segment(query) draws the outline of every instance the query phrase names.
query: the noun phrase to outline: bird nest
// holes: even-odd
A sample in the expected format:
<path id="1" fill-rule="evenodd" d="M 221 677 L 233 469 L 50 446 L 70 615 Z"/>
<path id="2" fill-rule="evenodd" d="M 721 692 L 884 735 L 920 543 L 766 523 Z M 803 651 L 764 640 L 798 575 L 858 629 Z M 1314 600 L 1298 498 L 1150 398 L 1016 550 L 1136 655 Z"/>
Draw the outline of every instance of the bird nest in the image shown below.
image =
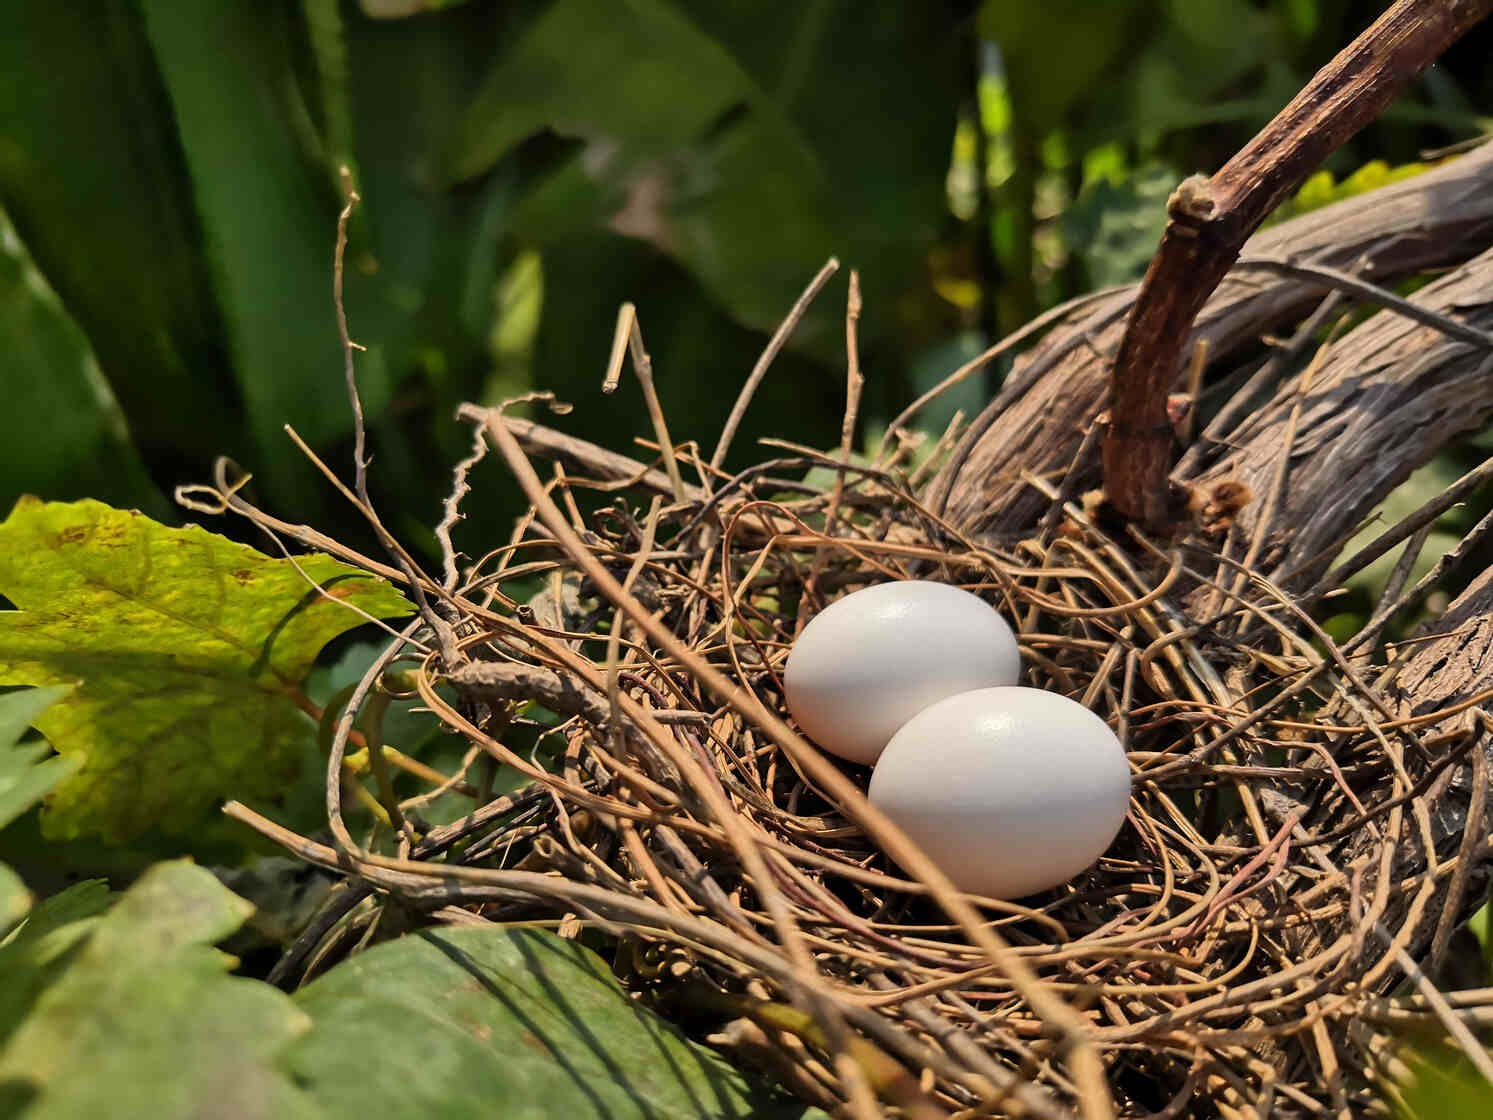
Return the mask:
<path id="1" fill-rule="evenodd" d="M 1445 856 L 1421 795 L 1451 772 L 1471 767 L 1482 791 L 1479 700 L 1408 714 L 1389 686 L 1408 653 L 1374 640 L 1340 645 L 1227 534 L 1230 493 L 1216 487 L 1196 529 L 1166 541 L 1111 524 L 1079 491 L 1087 440 L 1068 471 L 1023 478 L 1044 511 L 1014 538 L 972 537 L 943 515 L 924 483 L 954 442 L 917 461 L 913 441 L 893 437 L 872 462 L 848 454 L 859 375 L 852 364 L 847 438 L 838 455 L 776 443 L 767 461 L 730 475 L 691 443 L 675 445 L 657 408 L 640 334 L 624 308 L 610 385 L 630 345 L 658 433 L 653 463 L 636 462 L 495 409 L 464 408 L 477 436 L 440 523 L 444 576 L 425 575 L 368 505 L 361 445 L 352 499 L 368 514 L 394 560 L 383 564 L 249 506 L 224 470 L 214 488 L 220 505 L 405 584 L 422 612 L 368 671 L 330 727 L 327 837 L 300 837 L 237 804 L 228 811 L 347 882 L 282 960 L 277 978 L 293 979 L 346 940 L 350 918 L 381 899 L 439 922 L 543 923 L 611 947 L 624 985 L 807 1100 L 855 1115 L 1255 1115 L 1363 1108 L 1395 1059 L 1385 1037 L 1407 1021 L 1469 1030 L 1419 966 L 1429 934 L 1439 955 L 1467 913 L 1476 845 Z M 1019 902 L 961 895 L 864 796 L 870 771 L 824 756 L 788 723 L 781 676 L 794 637 L 827 602 L 863 586 L 896 579 L 939 580 L 979 594 L 1010 619 L 1022 645 L 1025 684 L 1065 694 L 1103 716 L 1126 747 L 1134 778 L 1127 823 L 1102 859 L 1065 886 Z M 464 766 L 449 775 L 397 760 L 436 789 L 400 801 L 378 736 L 379 716 L 394 696 L 413 697 L 471 745 Z M 450 544 L 476 459 L 495 448 L 532 504 L 507 544 L 471 560 Z M 434 791 L 469 796 L 470 812 L 437 828 L 420 817 Z M 557 750 L 544 766 L 512 741 L 537 720 Z M 482 759 L 505 765 L 529 780 L 515 792 L 493 795 Z M 360 798 L 384 824 L 355 839 L 342 808 Z M 367 749 L 375 793 L 348 778 L 347 758 Z M 1425 855 L 1409 874 L 1395 858 L 1411 848 Z M 542 478 L 530 456 L 554 461 Z"/>

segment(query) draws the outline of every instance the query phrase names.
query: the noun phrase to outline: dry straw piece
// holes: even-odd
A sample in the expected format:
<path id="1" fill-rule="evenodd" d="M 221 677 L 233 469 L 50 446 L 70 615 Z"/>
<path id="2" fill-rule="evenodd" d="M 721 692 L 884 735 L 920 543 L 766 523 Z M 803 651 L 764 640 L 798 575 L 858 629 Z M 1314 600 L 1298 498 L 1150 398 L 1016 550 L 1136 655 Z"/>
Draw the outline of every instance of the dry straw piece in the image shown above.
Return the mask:
<path id="1" fill-rule="evenodd" d="M 348 497 L 377 528 L 394 561 L 385 564 L 248 505 L 222 466 L 209 508 L 243 513 L 272 535 L 330 551 L 411 589 L 421 611 L 328 720 L 327 836 L 299 837 L 239 803 L 226 811 L 346 881 L 280 963 L 275 978 L 293 982 L 410 911 L 430 922 L 540 922 L 604 936 L 624 984 L 667 1014 L 713 1025 L 712 1040 L 812 1101 L 858 1116 L 1235 1116 L 1364 1112 L 1393 1088 L 1399 1034 L 1432 1028 L 1487 1065 L 1473 1032 L 1490 1023 L 1490 991 L 1439 992 L 1436 983 L 1464 920 L 1487 894 L 1487 701 L 1493 694 L 1493 576 L 1476 578 L 1443 615 L 1395 647 L 1381 638 L 1403 611 L 1455 578 L 1465 547 L 1413 586 L 1409 576 L 1435 516 L 1487 479 L 1486 468 L 1327 573 L 1364 516 L 1440 444 L 1427 435 L 1381 443 L 1373 477 L 1343 478 L 1308 511 L 1300 480 L 1329 487 L 1336 455 L 1362 474 L 1360 451 L 1334 450 L 1333 433 L 1429 377 L 1472 380 L 1489 359 L 1472 333 L 1493 327 L 1487 214 L 1457 248 L 1438 243 L 1450 274 L 1417 295 L 1413 317 L 1358 276 L 1336 287 L 1326 264 L 1313 277 L 1319 303 L 1303 301 L 1300 271 L 1241 268 L 1201 318 L 1212 383 L 1265 405 L 1222 404 L 1176 476 L 1192 489 L 1196 526 L 1166 540 L 1114 525 L 1082 497 L 1098 455 L 1092 414 L 1054 460 L 1041 445 L 1021 469 L 963 486 L 986 438 L 947 433 L 922 465 L 904 416 L 873 462 L 851 456 L 849 435 L 829 453 L 773 442 L 772 458 L 733 474 L 688 442 L 637 461 L 492 408 L 463 407 L 477 441 L 458 471 L 439 529 L 444 575 L 430 576 L 388 535 L 368 501 L 362 452 Z M 1066 886 L 1020 904 L 962 896 L 863 797 L 868 772 L 828 760 L 786 725 L 780 675 L 794 634 L 827 601 L 863 585 L 907 577 L 945 581 L 986 596 L 1016 626 L 1032 684 L 1074 697 L 1110 721 L 1129 751 L 1135 781 L 1128 824 L 1100 863 Z M 1058 312 L 1020 360 L 983 433 L 1037 402 L 1097 413 L 1099 393 L 1061 401 L 1092 360 L 1070 340 L 1129 291 Z M 496 451 L 532 503 L 508 543 L 472 559 L 451 543 L 474 464 Z M 413 695 L 472 745 L 460 772 L 442 775 L 381 745 L 379 721 L 391 695 Z M 1401 547 L 1385 596 L 1360 637 L 1335 642 L 1312 614 L 1341 576 Z M 1359 222 L 1361 243 L 1405 218 L 1370 195 L 1290 222 L 1266 242 Z M 537 708 L 551 714 L 560 757 L 548 769 L 506 744 Z M 621 316 L 614 366 L 630 351 L 660 434 L 667 432 L 634 313 Z M 1493 159 L 1481 151 L 1422 178 L 1422 193 L 1479 182 L 1486 202 Z M 363 791 L 344 763 L 358 750 L 430 787 L 400 802 L 390 769 L 375 765 L 376 792 Z M 1315 350 L 1316 327 L 1367 297 L 1385 308 Z M 472 798 L 471 812 L 448 826 L 427 827 L 420 809 L 438 791 Z M 859 402 L 855 282 L 846 326 L 850 416 Z M 383 822 L 360 841 L 342 818 L 357 797 Z M 1451 433 L 1493 413 L 1487 375 Z M 514 794 L 490 794 L 495 762 L 532 779 Z M 808 305 L 808 293 L 771 342 L 755 384 Z M 524 603 L 508 593 L 539 578 L 546 590 Z M 1266 336 L 1303 321 L 1310 331 L 1287 343 Z M 1112 355 L 1116 339 L 1091 328 L 1088 343 Z"/>

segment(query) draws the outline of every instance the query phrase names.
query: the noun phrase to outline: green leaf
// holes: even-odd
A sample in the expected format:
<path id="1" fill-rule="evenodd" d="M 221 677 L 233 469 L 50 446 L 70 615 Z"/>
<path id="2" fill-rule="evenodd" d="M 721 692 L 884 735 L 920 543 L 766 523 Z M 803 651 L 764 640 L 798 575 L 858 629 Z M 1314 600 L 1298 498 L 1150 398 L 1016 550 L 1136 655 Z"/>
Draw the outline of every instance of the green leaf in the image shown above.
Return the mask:
<path id="1" fill-rule="evenodd" d="M 741 0 L 674 0 L 674 6 L 732 57 L 764 95 L 682 157 L 672 197 L 665 197 L 663 234 L 654 241 L 682 263 L 735 319 L 760 330 L 774 329 L 801 289 L 831 253 L 861 272 L 866 313 L 861 323 L 866 344 L 893 326 L 892 308 L 947 218 L 946 176 L 957 107 L 949 89 L 960 64 L 957 46 L 964 31 L 949 6 L 852 4 L 822 1 L 785 8 L 780 18 L 763 19 L 760 5 Z M 826 293 L 795 335 L 795 344 L 842 368 L 843 298 Z"/>
<path id="2" fill-rule="evenodd" d="M 1166 226 L 1166 200 L 1181 178 L 1172 169 L 1159 165 L 1149 165 L 1136 170 L 1117 182 L 1103 176 L 1090 184 L 1063 218 L 1064 231 L 1072 248 L 1084 264 L 1089 286 L 1097 288 L 1131 282 L 1142 277 Z"/>
<path id="3" fill-rule="evenodd" d="M 703 134 L 667 153 L 632 159 L 629 147 L 591 138 L 580 154 L 526 193 L 511 219 L 515 230 L 542 243 L 544 309 L 531 363 L 541 385 L 578 406 L 566 429 L 606 444 L 651 431 L 637 392 L 623 389 L 602 408 L 595 407 L 595 370 L 605 365 L 618 303 L 636 299 L 665 411 L 679 439 L 700 438 L 710 446 L 732 402 L 720 385 L 744 376 L 762 350 L 764 330 L 772 330 L 831 252 L 861 271 L 864 297 L 863 343 L 897 325 L 893 309 L 920 273 L 919 258 L 945 218 L 945 176 L 955 115 L 947 86 L 956 40 L 942 8 L 923 18 L 904 6 L 811 3 L 766 20 L 753 3 L 654 2 L 688 21 L 744 72 L 742 100 Z M 837 281 L 812 307 L 748 411 L 732 462 L 742 462 L 762 434 L 822 443 L 843 406 L 843 281 Z M 898 377 L 870 381 L 863 415 L 892 414 L 903 387 Z M 613 134 L 625 138 L 631 125 L 623 119 Z M 727 371 L 706 378 L 689 374 L 700 369 Z M 581 79 L 556 73 L 557 85 Z"/>
<path id="4" fill-rule="evenodd" d="M 98 915 L 108 908 L 112 894 L 102 880 L 86 880 L 38 903 L 27 916 L 24 924 L 0 945 L 0 1046 L 5 1042 L 24 1018 L 40 994 L 61 972 L 75 948 L 83 942 L 94 927 Z"/>
<path id="5" fill-rule="evenodd" d="M 1486 959 L 1493 964 L 1493 901 L 1484 905 L 1467 921 L 1468 928 L 1476 938 Z"/>
<path id="6" fill-rule="evenodd" d="M 492 325 L 492 286 L 497 273 L 503 209 L 509 190 L 501 180 L 474 190 L 439 190 L 435 181 L 444 147 L 481 82 L 505 30 L 494 12 L 481 5 L 402 23 L 350 19 L 345 28 L 348 57 L 347 78 L 362 205 L 349 245 L 357 268 L 347 276 L 349 314 L 361 343 L 383 347 L 396 374 L 421 364 L 436 388 L 472 360 L 487 364 L 486 335 Z"/>
<path id="7" fill-rule="evenodd" d="M 1401 1086 L 1403 1106 L 1395 1111 L 1406 1120 L 1483 1120 L 1493 1113 L 1493 1088 L 1460 1053 L 1447 1046 L 1436 1046 L 1409 1052 L 1407 1065 L 1411 1073 L 1407 1083 Z"/>
<path id="8" fill-rule="evenodd" d="M 298 749 L 313 732 L 294 697 L 324 643 L 364 621 L 349 605 L 383 618 L 410 610 L 395 589 L 322 555 L 277 560 L 196 527 L 176 529 L 92 501 L 62 504 L 23 499 L 0 527 L 0 590 L 19 610 L 0 614 L 0 684 L 79 684 L 79 688 L 37 718 L 38 727 L 62 755 L 82 759 L 82 768 L 56 791 L 42 818 L 49 833 L 64 838 L 92 832 L 116 840 L 137 835 L 153 825 L 173 832 L 189 827 L 224 796 L 274 797 L 296 772 Z M 331 600 L 310 588 L 307 578 L 326 588 Z"/>
<path id="9" fill-rule="evenodd" d="M 1014 4 L 1004 0 L 985 0 L 976 19 L 980 36 L 999 45 L 1008 86 L 1018 99 L 1019 127 L 1032 135 L 1042 135 L 1064 123 L 1064 116 L 1076 105 L 1092 97 L 1097 84 L 1117 61 L 1131 55 L 1138 41 L 1156 30 L 1144 16 L 1154 5 L 1148 0 L 1112 0 L 1100 5 L 1088 0 L 1049 0 L 1042 4 Z M 1053 66 L 1054 51 L 1061 49 L 1062 66 Z"/>
<path id="10" fill-rule="evenodd" d="M 0 936 L 13 928 L 26 914 L 29 909 L 31 900 L 29 892 L 18 875 L 6 865 L 0 863 Z"/>
<path id="11" fill-rule="evenodd" d="M 688 371 L 702 369 L 749 370 L 761 349 L 762 337 L 729 318 L 719 303 L 708 298 L 684 270 L 646 244 L 617 237 L 571 237 L 546 248 L 544 256 L 545 306 L 531 364 L 543 374 L 542 387 L 555 391 L 562 400 L 576 402 L 576 409 L 560 422 L 567 432 L 607 446 L 625 446 L 629 435 L 646 436 L 651 430 L 640 392 L 626 383 L 612 398 L 598 398 L 594 370 L 605 367 L 617 305 L 645 290 L 649 295 L 638 310 L 651 353 L 659 397 L 677 439 L 703 438 L 709 447 L 733 403 L 717 377 L 692 377 Z M 799 351 L 780 353 L 743 420 L 732 461 L 744 464 L 760 451 L 752 441 L 768 435 L 817 445 L 828 439 L 823 418 L 844 407 L 843 375 L 814 362 Z"/>
<path id="12" fill-rule="evenodd" d="M 338 0 L 301 0 L 307 43 L 315 63 L 324 136 L 330 159 L 338 167 L 345 165 L 357 175 L 353 151 L 353 126 L 348 84 L 348 52 L 345 30 Z"/>
<path id="13" fill-rule="evenodd" d="M 670 11 L 671 5 L 650 0 L 630 0 L 619 5 L 602 0 L 556 0 L 495 66 L 467 111 L 448 160 L 451 177 L 461 181 L 482 173 L 524 138 L 548 126 L 562 134 L 623 143 L 643 152 L 663 152 L 696 138 L 708 124 L 749 91 L 741 69 L 717 45 Z"/>
<path id="14" fill-rule="evenodd" d="M 87 337 L 142 449 L 173 464 L 222 451 L 235 431 L 233 393 L 185 171 L 165 97 L 134 0 L 103 0 L 88 4 L 0 4 L 0 199 L 38 267 Z M 203 53 L 202 66 L 217 67 L 217 50 Z"/>
<path id="15" fill-rule="evenodd" d="M 308 1027 L 306 1019 L 280 991 L 262 982 L 224 976 L 232 959 L 209 947 L 239 927 L 252 908 L 195 865 L 182 861 L 152 867 L 100 920 L 63 974 L 41 996 L 0 1055 L 0 1080 L 33 1095 L 19 1116 L 27 1120 L 69 1120 L 106 1116 L 113 1120 L 278 1120 L 315 1120 L 322 1112 L 274 1066 L 275 1055 Z"/>
<path id="16" fill-rule="evenodd" d="M 1078 147 L 1092 147 L 1109 140 L 1138 141 L 1143 149 L 1154 148 L 1159 137 L 1169 132 L 1226 122 L 1265 123 L 1300 85 L 1280 59 L 1284 45 L 1273 14 L 1245 0 L 1165 0 L 1137 13 L 1128 30 L 1137 37 L 1127 42 L 1123 68 L 1088 94 Z M 1065 57 L 1070 50 L 1083 50 L 1090 33 L 1081 25 L 1052 22 L 1048 57 Z M 1086 5 L 1087 14 L 1100 20 L 1111 5 Z M 1270 81 L 1283 77 L 1288 86 L 1283 98 Z M 1023 80 L 1029 82 L 1046 80 L 1039 71 L 1028 71 Z M 1264 81 L 1244 82 L 1244 78 L 1264 70 Z"/>
<path id="17" fill-rule="evenodd" d="M 26 729 L 45 708 L 70 691 L 67 687 L 15 691 L 0 695 L 0 829 L 30 808 L 77 768 L 76 760 L 45 756 L 52 753 L 45 743 L 21 744 L 19 740 Z M 0 864 L 0 937 L 9 932 L 29 911 L 32 896 L 19 876 L 5 864 Z M 7 998 L 0 985 L 0 1009 Z"/>
<path id="18" fill-rule="evenodd" d="M 35 722 L 40 713 L 72 690 L 64 686 L 11 692 L 0 696 L 0 829 L 40 800 L 77 768 L 77 760 L 46 756 L 52 753 L 45 743 L 23 745 L 19 741 L 26 728 Z"/>
<path id="19" fill-rule="evenodd" d="M 0 208 L 0 350 L 6 362 L 7 405 L 0 430 L 7 452 L 0 470 L 0 502 L 9 502 L 22 493 L 45 491 L 48 497 L 71 498 L 86 494 L 120 502 L 165 506 L 132 446 L 122 414 L 85 336 L 34 264 L 4 211 Z"/>
<path id="20" fill-rule="evenodd" d="M 755 1084 L 625 995 L 605 965 L 589 950 L 542 931 L 466 928 L 422 933 L 379 946 L 347 961 L 296 994 L 296 1003 L 313 1018 L 313 1028 L 286 1055 L 289 1067 L 334 1120 L 378 1116 L 386 1120 L 418 1120 L 501 1114 L 506 1120 L 569 1118 L 684 1120 L 719 1117 L 824 1117 Z"/>
<path id="21" fill-rule="evenodd" d="M 801 6 L 779 19 L 762 19 L 760 5 L 689 0 L 559 0 L 501 57 L 468 112 L 450 162 L 457 176 L 478 174 L 524 139 L 545 129 L 586 142 L 576 157 L 533 190 L 514 219 L 522 233 L 552 242 L 607 226 L 654 245 L 683 265 L 738 322 L 770 330 L 829 254 L 863 269 L 866 307 L 889 306 L 942 217 L 953 108 L 946 89 L 952 27 L 897 7 L 816 3 Z M 824 301 L 795 336 L 795 344 L 838 353 L 842 312 Z M 884 330 L 890 317 L 867 314 L 865 330 Z M 886 154 L 867 175 L 868 153 Z"/>
<path id="22" fill-rule="evenodd" d="M 303 1120 L 505 1117 L 688 1120 L 736 1117 L 827 1119 L 741 1073 L 627 996 L 595 953 L 546 932 L 492 928 L 431 931 L 396 939 L 343 962 L 290 999 L 267 984 L 223 975 L 232 959 L 211 948 L 242 925 L 253 908 L 192 863 L 156 864 L 107 911 L 108 893 L 98 884 L 82 885 L 43 903 L 14 937 L 0 946 L 0 1114 L 24 1120 L 176 1120 Z"/>
<path id="23" fill-rule="evenodd" d="M 442 152 L 483 77 L 516 12 L 508 5 L 471 5 L 405 22 L 376 21 L 349 15 L 344 26 L 348 57 L 348 87 L 362 206 L 350 231 L 347 309 L 356 338 L 369 349 L 361 361 L 384 366 L 390 382 L 422 387 L 428 410 L 420 413 L 421 427 L 412 431 L 408 417 L 373 430 L 388 511 L 404 509 L 405 536 L 429 536 L 418 516 L 449 483 L 448 464 L 466 454 L 467 434 L 449 420 L 459 402 L 480 397 L 483 381 L 493 366 L 494 290 L 507 245 L 508 217 L 516 175 L 504 166 L 473 189 L 442 189 L 439 179 Z M 501 534 L 518 511 L 500 498 L 501 514 L 486 503 L 472 506 L 472 533 Z"/>
<path id="24" fill-rule="evenodd" d="M 173 106 L 208 251 L 214 289 L 225 320 L 234 369 L 257 447 L 260 477 L 284 495 L 299 464 L 289 452 L 281 427 L 288 422 L 313 445 L 338 436 L 350 429 L 331 294 L 333 241 L 338 204 L 329 167 L 298 89 L 291 50 L 294 39 L 288 6 L 229 0 L 206 4 L 142 0 L 147 32 Z M 376 383 L 377 366 L 363 370 L 370 415 L 387 399 L 387 387 Z"/>
<path id="25" fill-rule="evenodd" d="M 79 882 L 41 901 L 32 909 L 23 925 L 0 944 L 0 969 L 11 967 L 20 952 L 32 952 L 65 932 L 64 941 L 73 945 L 79 940 L 85 923 L 106 911 L 114 897 L 106 882 L 99 878 Z M 55 955 L 58 946 L 52 943 L 45 952 Z"/>

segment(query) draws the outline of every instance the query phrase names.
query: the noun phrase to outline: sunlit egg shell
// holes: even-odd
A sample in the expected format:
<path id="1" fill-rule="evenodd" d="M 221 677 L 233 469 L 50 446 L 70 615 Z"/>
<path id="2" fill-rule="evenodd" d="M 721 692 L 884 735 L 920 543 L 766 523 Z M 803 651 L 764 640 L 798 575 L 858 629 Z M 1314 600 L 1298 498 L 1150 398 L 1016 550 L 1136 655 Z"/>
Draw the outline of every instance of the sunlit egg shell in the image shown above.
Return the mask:
<path id="1" fill-rule="evenodd" d="M 1025 687 L 997 687 L 968 692 L 942 700 L 920 712 L 897 732 L 879 759 L 870 782 L 869 799 L 906 833 L 962 891 L 994 898 L 1017 899 L 1066 882 L 1093 864 L 1108 848 L 1124 823 L 1131 789 L 1130 770 L 1122 746 L 1104 720 L 1080 704 L 1056 693 Z"/>
<path id="2" fill-rule="evenodd" d="M 944 583 L 900 580 L 859 590 L 832 603 L 809 622 L 790 651 L 784 682 L 789 709 L 802 730 L 823 749 L 853 762 L 872 765 L 896 730 L 924 708 L 947 697 L 975 689 L 1017 683 L 1021 671 L 1020 652 L 1010 627 L 995 609 L 974 594 Z"/>

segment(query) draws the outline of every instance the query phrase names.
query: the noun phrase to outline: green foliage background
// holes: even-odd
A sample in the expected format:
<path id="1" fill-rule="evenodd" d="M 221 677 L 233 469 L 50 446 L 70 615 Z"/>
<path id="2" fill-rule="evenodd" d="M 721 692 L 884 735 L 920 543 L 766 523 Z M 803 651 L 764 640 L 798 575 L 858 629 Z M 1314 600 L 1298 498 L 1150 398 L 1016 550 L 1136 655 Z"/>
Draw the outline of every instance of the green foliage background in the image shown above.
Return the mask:
<path id="1" fill-rule="evenodd" d="M 1120 0 L 1114 4 L 809 0 L 792 6 L 733 0 L 523 0 L 359 5 L 348 0 L 104 0 L 94 5 L 11 3 L 0 8 L 0 327 L 8 405 L 1 417 L 0 508 L 27 491 L 52 500 L 90 496 L 171 517 L 165 495 L 226 452 L 255 473 L 260 496 L 294 515 L 353 532 L 352 520 L 285 440 L 287 422 L 334 462 L 344 461 L 350 422 L 341 386 L 327 274 L 343 163 L 365 198 L 352 232 L 347 299 L 379 461 L 379 497 L 417 544 L 464 438 L 450 418 L 460 400 L 494 401 L 536 385 L 575 403 L 574 431 L 618 446 L 649 432 L 636 391 L 601 404 L 597 390 L 618 303 L 636 300 L 672 426 L 681 438 L 712 439 L 765 335 L 829 254 L 862 271 L 869 426 L 984 341 L 1071 293 L 1135 276 L 1150 252 L 1169 185 L 1226 157 L 1379 8 L 1361 0 Z M 1333 163 L 1341 176 L 1376 157 L 1397 165 L 1480 130 L 1493 102 L 1487 31 L 1473 35 Z M 835 299 L 823 300 L 749 413 L 740 456 L 760 433 L 824 443 L 836 431 L 841 397 Z M 499 532 L 514 503 L 500 478 L 489 478 L 474 537 Z M 966 406 L 988 396 L 989 383 L 969 387 Z"/>
<path id="2" fill-rule="evenodd" d="M 332 243 L 345 165 L 364 199 L 351 227 L 346 298 L 375 455 L 374 494 L 393 530 L 425 553 L 450 466 L 467 448 L 453 409 L 542 387 L 577 405 L 568 429 L 619 450 L 651 430 L 634 386 L 603 402 L 598 391 L 618 304 L 635 300 L 674 436 L 710 444 L 770 330 L 830 254 L 862 272 L 866 432 L 987 342 L 1069 295 L 1139 276 L 1160 233 L 1164 198 L 1182 176 L 1220 164 L 1381 8 L 1365 0 L 930 0 L 804 0 L 796 5 L 727 0 L 103 0 L 90 4 L 10 2 L 0 8 L 0 517 L 27 494 L 73 504 L 23 503 L 0 530 L 0 635 L 0 683 L 76 687 L 1 695 L 0 825 L 0 924 L 24 923 L 0 944 L 0 1083 L 0 1116 L 82 1116 L 127 1073 L 170 1058 L 172 999 L 260 1025 L 234 1076 L 289 1115 L 338 1115 L 335 1080 L 373 1092 L 334 1061 L 340 1044 L 379 1049 L 349 1010 L 368 1000 L 401 1019 L 425 1014 L 405 975 L 433 950 L 415 945 L 289 1000 L 233 985 L 209 945 L 244 922 L 244 906 L 180 863 L 158 866 L 113 908 L 101 884 L 60 889 L 87 874 L 125 888 L 157 859 L 190 852 L 267 904 L 245 934 L 245 973 L 262 972 L 288 879 L 261 882 L 264 850 L 212 812 L 224 796 L 255 797 L 307 831 L 319 821 L 317 730 L 310 715 L 369 662 L 372 640 L 335 638 L 357 619 L 315 603 L 286 563 L 190 528 L 168 497 L 226 453 L 254 475 L 250 494 L 285 515 L 371 548 L 365 529 L 288 443 L 286 423 L 335 465 L 348 462 L 351 437 L 330 295 Z M 1415 170 L 1426 152 L 1493 129 L 1493 27 L 1472 33 L 1302 190 L 1298 211 Z M 742 463 L 761 434 L 826 445 L 837 438 L 843 393 L 838 296 L 823 296 L 765 382 L 735 447 Z M 164 883 L 201 904 L 157 966 L 173 979 L 145 1000 L 146 980 L 100 963 L 136 952 L 130 907 Z M 758 1093 L 712 1068 L 687 1084 L 663 1086 L 659 1113 L 740 1112 Z M 475 548 L 505 535 L 518 495 L 491 462 L 481 467 L 463 531 Z M 165 1049 L 124 1053 L 75 1023 L 78 1001 L 139 1001 L 140 1033 Z M 396 743 L 437 764 L 455 748 L 394 707 L 386 727 Z M 460 966 L 482 977 L 525 975 L 524 953 L 570 951 L 520 940 Z M 1406 503 L 1486 453 L 1468 446 L 1427 467 L 1390 502 Z M 930 427 L 988 400 L 999 369 L 930 412 Z M 466 1078 L 502 1078 L 480 1045 L 453 1039 Z M 390 588 L 368 585 L 349 594 L 381 617 L 404 609 Z M 100 1071 L 90 1092 L 56 1080 L 62 1056 Z M 172 580 L 211 609 L 175 616 L 164 610 Z M 137 571 L 94 546 L 114 532 L 128 536 Z M 1373 570 L 1342 604 L 1345 627 L 1384 574 Z M 1433 542 L 1447 543 L 1487 502 L 1450 514 Z M 172 708 L 150 686 L 192 677 Z M 68 525 L 95 534 L 76 551 L 61 546 Z M 35 800 L 55 786 L 44 839 Z M 33 738 L 10 745 L 34 721 L 60 755 Z"/>

